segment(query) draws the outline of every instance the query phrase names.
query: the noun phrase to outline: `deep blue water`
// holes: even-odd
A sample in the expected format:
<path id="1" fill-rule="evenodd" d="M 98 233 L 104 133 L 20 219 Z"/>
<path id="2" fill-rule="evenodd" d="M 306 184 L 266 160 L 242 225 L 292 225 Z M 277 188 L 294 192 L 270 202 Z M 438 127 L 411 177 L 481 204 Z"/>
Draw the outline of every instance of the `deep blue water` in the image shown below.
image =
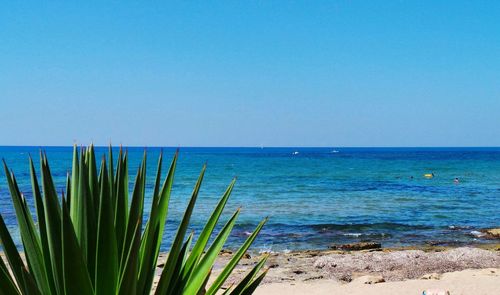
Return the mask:
<path id="1" fill-rule="evenodd" d="M 291 249 L 322 249 L 333 243 L 342 243 L 368 240 L 379 241 L 385 246 L 418 245 L 433 242 L 448 244 L 484 243 L 489 241 L 477 236 L 476 231 L 483 228 L 500 226 L 500 148 L 234 148 L 180 148 L 180 155 L 171 202 L 164 249 L 168 247 L 202 165 L 207 161 L 208 167 L 192 222 L 192 228 L 198 232 L 232 178 L 237 175 L 238 180 L 227 208 L 224 220 L 239 206 L 243 207 L 238 224 L 227 247 L 233 247 L 242 242 L 257 223 L 267 215 L 270 219 L 254 246 L 254 250 L 265 249 L 278 250 Z M 32 201 L 28 165 L 28 154 L 32 154 L 37 162 L 38 147 L 0 147 L 0 155 L 15 173 L 22 191 Z M 56 184 L 62 191 L 71 163 L 72 147 L 43 147 L 48 155 Z M 0 175 L 0 212 L 14 235 L 18 235 L 15 219 L 3 171 Z M 148 148 L 148 189 L 152 189 L 159 148 Z M 132 183 L 144 148 L 128 147 L 130 163 L 130 179 Z M 163 171 L 165 175 L 174 148 L 163 148 L 166 158 Z M 424 173 L 435 173 L 432 179 L 423 178 Z M 108 148 L 97 148 L 98 154 L 106 152 Z M 148 190 L 146 205 L 149 212 L 149 194 Z M 452 180 L 459 178 L 458 184 Z"/>

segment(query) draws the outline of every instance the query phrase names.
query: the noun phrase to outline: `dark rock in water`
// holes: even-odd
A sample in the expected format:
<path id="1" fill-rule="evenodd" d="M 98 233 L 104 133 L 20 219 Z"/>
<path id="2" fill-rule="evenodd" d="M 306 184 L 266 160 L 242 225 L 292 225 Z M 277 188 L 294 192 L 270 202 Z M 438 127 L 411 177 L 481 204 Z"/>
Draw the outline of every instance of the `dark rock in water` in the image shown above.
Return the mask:
<path id="1" fill-rule="evenodd" d="M 359 243 L 355 243 L 339 245 L 334 245 L 330 246 L 330 249 L 336 250 L 353 251 L 365 250 L 374 249 L 378 249 L 382 248 L 380 243 L 372 242 L 361 242 Z"/>
<path id="2" fill-rule="evenodd" d="M 465 242 L 449 240 L 436 240 L 434 241 L 426 241 L 425 244 L 429 246 L 442 246 L 453 247 L 457 247 L 461 246 L 465 244 Z"/>
<path id="3" fill-rule="evenodd" d="M 427 241 L 424 243 L 430 246 L 441 246 L 448 245 L 449 242 L 447 241 Z"/>

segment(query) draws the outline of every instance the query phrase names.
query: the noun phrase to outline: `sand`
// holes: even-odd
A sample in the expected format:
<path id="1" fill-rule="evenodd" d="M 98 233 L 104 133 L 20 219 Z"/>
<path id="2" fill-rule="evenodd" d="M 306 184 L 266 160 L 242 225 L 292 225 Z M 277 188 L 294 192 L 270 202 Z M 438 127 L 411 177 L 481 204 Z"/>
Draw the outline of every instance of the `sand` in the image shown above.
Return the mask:
<path id="1" fill-rule="evenodd" d="M 416 294 L 421 295 L 424 290 L 431 289 L 445 291 L 449 291 L 451 295 L 462 295 L 500 294 L 500 268 L 489 268 L 491 269 L 469 270 L 447 273 L 443 274 L 440 279 L 431 279 L 429 280 L 417 279 L 402 281 L 386 282 L 374 284 L 365 284 L 360 278 L 350 283 L 342 283 L 332 280 L 319 280 L 311 282 L 302 282 L 270 283 L 261 285 L 254 294 L 259 295 L 272 295 L 276 294 L 297 295 L 301 294 L 314 295 L 330 294 L 339 295 L 370 295 L 381 294 L 388 295 L 392 294 L 396 295 L 407 295 Z"/>
<path id="2" fill-rule="evenodd" d="M 224 285 L 229 286 L 238 281 L 257 263 L 263 255 L 270 255 L 266 265 L 269 271 L 262 285 L 258 287 L 255 294 L 266 295 L 284 294 L 288 295 L 301 294 L 311 295 L 330 294 L 361 294 L 365 295 L 376 294 L 422 294 L 423 290 L 432 289 L 449 291 L 451 295 L 466 294 L 470 295 L 487 294 L 500 295 L 500 244 L 493 244 L 486 246 L 477 247 L 443 248 L 438 247 L 417 249 L 382 249 L 347 252 L 343 251 L 299 251 L 287 253 L 275 253 L 247 255 L 236 268 L 232 275 Z M 224 251 L 217 259 L 214 267 L 213 280 L 232 257 L 231 251 Z M 163 267 L 167 254 L 160 253 L 157 269 L 156 284 Z"/>
<path id="3" fill-rule="evenodd" d="M 318 294 L 420 294 L 427 289 L 435 289 L 449 291 L 451 295 L 458 294 L 500 294 L 500 245 L 490 245 L 488 249 L 483 249 L 475 247 L 412 249 L 385 249 L 347 252 L 341 251 L 301 251 L 286 253 L 272 253 L 268 260 L 267 265 L 270 269 L 263 283 L 257 290 L 255 294 L 284 294 L 288 295 L 299 294 L 313 295 Z M 231 279 L 227 282 L 226 286 L 237 281 L 258 261 L 260 254 L 253 257 L 243 259 Z M 225 252 L 217 261 L 214 276 L 232 255 Z"/>

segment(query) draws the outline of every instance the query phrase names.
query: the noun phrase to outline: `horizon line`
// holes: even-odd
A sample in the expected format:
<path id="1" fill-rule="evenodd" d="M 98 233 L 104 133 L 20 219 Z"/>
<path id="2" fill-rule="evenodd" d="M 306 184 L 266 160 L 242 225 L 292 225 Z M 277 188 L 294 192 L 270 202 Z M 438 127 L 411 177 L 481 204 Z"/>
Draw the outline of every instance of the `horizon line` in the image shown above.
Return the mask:
<path id="1" fill-rule="evenodd" d="M 111 145 L 113 147 L 117 147 L 144 148 L 170 148 L 174 149 L 183 148 L 257 148 L 261 149 L 272 148 L 500 148 L 500 146 L 470 146 L 466 145 L 462 146 L 394 146 L 264 146 L 260 145 L 254 146 L 215 146 L 210 145 L 204 146 L 198 146 L 188 145 L 184 146 L 180 145 L 177 146 L 169 145 L 162 146 L 158 145 L 154 145 L 150 146 L 146 145 L 115 145 L 110 144 L 110 145 L 93 145 L 99 148 L 103 147 L 107 148 Z M 8 145 L 0 144 L 0 147 L 62 147 L 84 146 L 89 146 L 93 143 L 86 145 L 79 144 L 69 145 Z"/>

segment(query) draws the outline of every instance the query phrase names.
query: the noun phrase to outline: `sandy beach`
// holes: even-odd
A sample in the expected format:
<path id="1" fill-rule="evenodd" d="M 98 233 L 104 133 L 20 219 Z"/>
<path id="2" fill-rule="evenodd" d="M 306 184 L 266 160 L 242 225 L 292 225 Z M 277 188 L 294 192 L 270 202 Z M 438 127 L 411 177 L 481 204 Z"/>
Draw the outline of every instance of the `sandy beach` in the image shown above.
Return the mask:
<path id="1" fill-rule="evenodd" d="M 441 290 L 448 291 L 452 294 L 500 294 L 500 243 L 470 247 L 449 248 L 437 247 L 377 249 L 373 250 L 351 251 L 328 250 L 324 251 L 295 251 L 287 253 L 269 253 L 267 264 L 269 271 L 263 283 L 257 290 L 255 294 L 267 295 L 276 294 L 307 294 L 311 295 L 330 294 L 421 294 L 425 290 Z M 240 262 L 233 275 L 225 284 L 226 288 L 239 280 L 264 254 L 249 255 Z M 225 250 L 220 255 L 215 265 L 213 279 L 231 257 L 233 252 Z M 158 265 L 158 274 L 167 254 L 162 252 Z"/>
<path id="2" fill-rule="evenodd" d="M 490 269 L 468 270 L 446 273 L 435 279 L 417 279 L 402 281 L 386 282 L 374 284 L 366 284 L 363 277 L 350 283 L 342 283 L 332 280 L 319 280 L 311 282 L 275 283 L 264 284 L 258 288 L 254 294 L 259 295 L 284 294 L 293 295 L 305 294 L 312 295 L 334 294 L 339 295 L 373 295 L 378 294 L 391 295 L 411 294 L 420 295 L 425 290 L 441 290 L 448 291 L 453 295 L 464 294 L 500 294 L 500 268 L 488 268 Z"/>
<path id="3" fill-rule="evenodd" d="M 265 279 L 254 294 L 263 295 L 285 294 L 290 295 L 309 294 L 307 295 L 340 294 L 360 295 L 391 294 L 420 294 L 424 291 L 448 291 L 452 295 L 480 294 L 489 295 L 500 294 L 500 244 L 489 244 L 480 246 L 452 248 L 434 247 L 395 249 L 384 249 L 353 251 L 321 250 L 296 251 L 285 253 L 265 253 L 245 256 L 223 287 L 226 288 L 239 281 L 254 264 L 264 255 L 270 255 L 266 265 L 269 270 Z M 233 252 L 224 249 L 217 259 L 211 281 L 215 278 L 231 257 Z M 157 269 L 156 285 L 168 253 L 160 253 Z M 431 294 L 446 294 L 444 293 L 427 293 Z"/>

